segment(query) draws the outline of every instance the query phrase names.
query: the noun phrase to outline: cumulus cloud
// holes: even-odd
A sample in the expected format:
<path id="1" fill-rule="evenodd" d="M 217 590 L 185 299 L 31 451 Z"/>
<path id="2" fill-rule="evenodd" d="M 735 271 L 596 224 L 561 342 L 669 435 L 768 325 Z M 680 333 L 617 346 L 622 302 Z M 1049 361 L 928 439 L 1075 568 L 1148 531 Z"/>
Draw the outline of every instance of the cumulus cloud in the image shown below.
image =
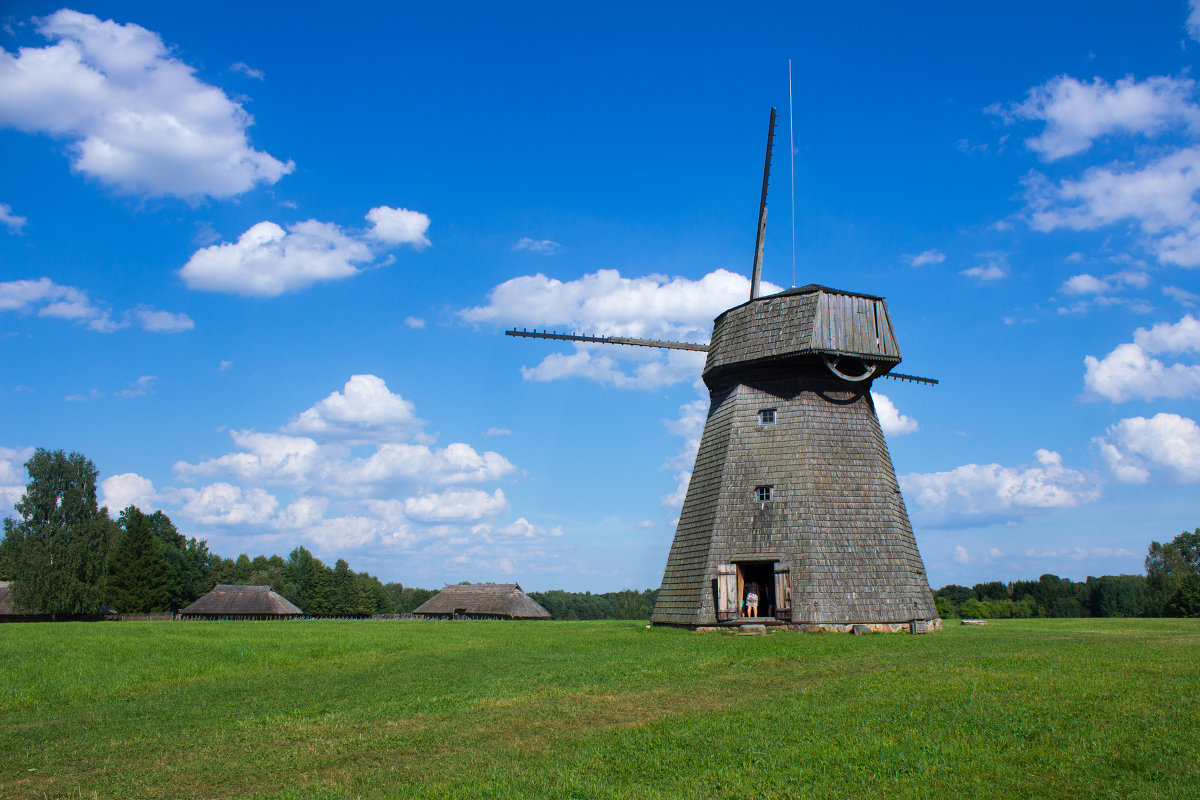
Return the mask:
<path id="1" fill-rule="evenodd" d="M 1161 397 L 1172 398 L 1200 396 L 1200 365 L 1179 363 L 1168 365 L 1153 356 L 1165 353 L 1176 354 L 1200 354 L 1200 321 L 1188 313 L 1177 323 L 1160 323 L 1150 328 L 1140 328 L 1135 331 L 1133 343 L 1120 344 L 1101 360 L 1088 354 L 1084 360 L 1086 371 L 1083 381 L 1090 396 L 1121 402 L 1137 398 L 1149 400 Z"/>
<path id="2" fill-rule="evenodd" d="M 683 442 L 679 451 L 661 467 L 675 474 L 675 487 L 670 493 L 660 498 L 661 504 L 668 508 L 681 508 L 685 500 L 695 460 L 707 418 L 709 403 L 708 394 L 701 380 L 696 380 L 695 385 L 699 398 L 680 406 L 678 418 L 664 421 L 669 433 L 682 437 Z"/>
<path id="3" fill-rule="evenodd" d="M 347 440 L 357 442 L 396 439 L 407 439 L 419 432 L 424 422 L 415 416 L 413 404 L 397 394 L 392 393 L 382 379 L 374 375 L 353 375 L 346 383 L 340 393 L 336 391 L 300 414 L 283 428 L 284 433 L 300 434 Z"/>
<path id="4" fill-rule="evenodd" d="M 1049 162 L 1085 151 L 1099 138 L 1116 134 L 1155 136 L 1182 126 L 1194 132 L 1200 129 L 1200 108 L 1193 102 L 1196 92 L 1195 82 L 1189 79 L 1155 76 L 1140 82 L 1129 76 L 1111 85 L 1097 77 L 1089 83 L 1064 74 L 1030 90 L 1025 101 L 1003 109 L 994 105 L 990 110 L 1010 120 L 1018 119 L 1044 121 L 1043 133 L 1025 140 L 1025 145 Z"/>
<path id="5" fill-rule="evenodd" d="M 953 560 L 957 563 L 964 564 L 969 563 L 970 559 L 969 553 L 963 545 L 956 545 L 953 550 L 952 555 Z"/>
<path id="6" fill-rule="evenodd" d="M 431 219 L 423 213 L 402 208 L 393 208 L 386 206 L 380 206 L 371 209 L 366 215 L 372 226 L 368 232 L 369 236 L 382 242 L 394 245 L 409 245 L 419 250 L 431 245 L 426 235 Z"/>
<path id="7" fill-rule="evenodd" d="M 33 134 L 45 134 L 68 141 L 73 169 L 124 193 L 150 196 L 227 197 L 244 193 L 258 184 L 274 184 L 294 167 L 250 146 L 246 135 L 253 118 L 219 88 L 196 79 L 194 68 L 172 57 L 158 34 L 132 23 L 122 24 L 65 8 L 37 22 L 37 31 L 53 43 L 43 48 L 21 48 L 16 55 L 0 49 L 0 124 Z"/>
<path id="8" fill-rule="evenodd" d="M 461 320 L 476 324 L 518 324 L 531 327 L 567 329 L 591 334 L 692 342 L 707 342 L 715 316 L 749 297 L 749 278 L 719 268 L 698 280 L 652 275 L 639 278 L 623 278 L 617 270 L 602 270 L 565 283 L 541 274 L 514 278 L 491 289 L 486 305 L 458 311 Z M 537 366 L 521 370 L 526 380 L 545 381 L 576 377 L 624 388 L 654 389 L 693 378 L 703 364 L 704 354 L 687 351 L 665 351 L 634 347 L 597 346 L 577 343 L 573 353 L 549 353 Z M 763 294 L 779 291 L 777 286 L 764 283 Z"/>
<path id="9" fill-rule="evenodd" d="M 147 375 L 143 375 L 117 392 L 117 396 L 126 399 L 130 399 L 143 396 L 151 393 L 153 383 L 157 380 L 157 376 Z"/>
<path id="10" fill-rule="evenodd" d="M 1058 453 L 1040 448 L 1036 453 L 1036 464 L 1019 467 L 1004 467 L 998 464 L 967 464 L 946 472 L 912 473 L 900 477 L 900 482 L 906 498 L 914 505 L 927 524 L 987 524 L 1053 508 L 1071 507 L 1097 500 L 1100 486 L 1094 476 L 1064 466 Z"/>
<path id="11" fill-rule="evenodd" d="M 1200 41 L 1200 0 L 1189 0 L 1189 13 L 1186 22 L 1186 29 L 1189 35 L 1193 40 Z"/>
<path id="12" fill-rule="evenodd" d="M 558 252 L 562 249 L 562 245 L 551 240 L 537 240 L 527 237 L 523 237 L 515 244 L 513 249 L 518 251 L 525 250 L 536 253 L 546 255 L 550 255 Z"/>
<path id="13" fill-rule="evenodd" d="M 508 509 L 508 503 L 501 489 L 497 489 L 490 495 L 484 491 L 472 489 L 423 494 L 405 499 L 405 513 L 411 519 L 427 522 L 435 521 L 439 522 L 452 521 L 462 522 L 479 520 L 485 517 L 494 516 Z"/>
<path id="14" fill-rule="evenodd" d="M 1065 558 L 1077 561 L 1093 559 L 1102 559 L 1118 557 L 1126 557 L 1134 555 L 1131 551 L 1123 548 L 1112 548 L 1100 547 L 1086 548 L 1077 546 L 1073 548 L 1047 549 L 1028 548 L 1024 553 L 1026 557 L 1044 559 L 1061 559 Z"/>
<path id="15" fill-rule="evenodd" d="M 347 235 L 337 225 L 310 220 L 291 225 L 287 231 L 273 222 L 259 222 L 243 233 L 236 242 L 213 245 L 198 250 L 178 272 L 189 288 L 262 297 L 271 297 L 304 288 L 321 281 L 345 278 L 360 273 L 357 265 L 373 260 L 373 254 L 367 245 Z"/>
<path id="16" fill-rule="evenodd" d="M 93 303 L 85 291 L 75 287 L 60 285 L 45 277 L 34 280 L 20 280 L 0 282 L 0 312 L 11 311 L 23 314 L 35 313 L 39 317 L 66 319 L 83 325 L 92 330 L 107 333 L 124 328 L 135 322 L 143 329 L 150 332 L 174 333 L 194 328 L 194 322 L 185 314 L 160 311 L 150 306 L 140 306 L 124 314 L 120 320 L 114 320 L 110 311 Z"/>
<path id="17" fill-rule="evenodd" d="M 0 203 L 0 224 L 4 225 L 13 233 L 20 233 L 22 229 L 27 223 L 27 218 L 14 214 L 12 209 L 7 203 Z"/>
<path id="18" fill-rule="evenodd" d="M 914 256 L 904 256 L 905 260 L 913 267 L 919 267 L 930 264 L 939 264 L 944 262 L 946 258 L 945 254 L 941 251 L 937 249 L 931 249 L 922 252 Z"/>
<path id="19" fill-rule="evenodd" d="M 1192 308 L 1200 306 L 1200 295 L 1177 286 L 1167 286 L 1162 289 L 1163 294 L 1169 297 L 1179 304 L 1185 307 Z"/>
<path id="20" fill-rule="evenodd" d="M 426 326 L 426 320 L 419 318 L 410 316 L 405 318 L 404 322 L 407 327 L 414 329 L 424 329 Z"/>
<path id="21" fill-rule="evenodd" d="M 373 226 L 363 233 L 349 232 L 334 224 L 311 219 L 284 227 L 269 221 L 257 223 L 232 242 L 209 245 L 196 251 L 178 273 L 190 289 L 225 292 L 247 296 L 270 297 L 305 288 L 317 282 L 342 279 L 359 274 L 363 266 L 375 260 L 377 253 L 373 246 L 397 246 L 406 243 L 420 250 L 430 243 L 424 236 L 430 218 L 418 212 L 381 206 L 370 210 L 366 216 Z"/>
<path id="22" fill-rule="evenodd" d="M 887 396 L 873 391 L 872 396 L 880 423 L 884 434 L 888 436 L 896 436 L 914 432 L 919 429 L 919 424 L 915 419 L 900 413 L 894 404 Z"/>
<path id="23" fill-rule="evenodd" d="M 278 499 L 260 488 L 244 488 L 223 482 L 218 482 L 198 489 L 185 488 L 178 491 L 183 499 L 182 511 L 185 516 L 199 523 L 213 525 L 260 525 L 270 522 L 279 507 Z"/>
<path id="24" fill-rule="evenodd" d="M 1128 483 L 1144 483 L 1149 480 L 1153 471 L 1161 471 L 1180 483 L 1194 483 L 1200 481 L 1200 428 L 1194 420 L 1174 414 L 1160 413 L 1151 418 L 1137 417 L 1125 419 L 1108 428 L 1105 436 L 1094 439 L 1106 464 L 1116 480 Z"/>
<path id="25" fill-rule="evenodd" d="M 155 504 L 157 496 L 152 481 L 135 473 L 123 473 L 110 476 L 102 480 L 99 485 L 100 502 L 114 515 L 130 505 L 134 505 L 145 512 L 157 508 Z"/>

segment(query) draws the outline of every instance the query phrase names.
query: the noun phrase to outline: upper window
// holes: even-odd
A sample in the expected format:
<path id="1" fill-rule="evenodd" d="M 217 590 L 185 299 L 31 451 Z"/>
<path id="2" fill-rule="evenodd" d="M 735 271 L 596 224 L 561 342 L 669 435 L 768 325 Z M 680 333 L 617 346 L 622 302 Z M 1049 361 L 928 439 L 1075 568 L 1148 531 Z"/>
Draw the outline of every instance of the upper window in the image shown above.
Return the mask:
<path id="1" fill-rule="evenodd" d="M 758 424 L 762 426 L 767 426 L 776 424 L 776 409 L 772 408 L 768 409 L 762 409 L 758 411 Z"/>
<path id="2" fill-rule="evenodd" d="M 756 501 L 762 503 L 771 502 L 773 499 L 773 486 L 760 486 L 755 489 Z"/>

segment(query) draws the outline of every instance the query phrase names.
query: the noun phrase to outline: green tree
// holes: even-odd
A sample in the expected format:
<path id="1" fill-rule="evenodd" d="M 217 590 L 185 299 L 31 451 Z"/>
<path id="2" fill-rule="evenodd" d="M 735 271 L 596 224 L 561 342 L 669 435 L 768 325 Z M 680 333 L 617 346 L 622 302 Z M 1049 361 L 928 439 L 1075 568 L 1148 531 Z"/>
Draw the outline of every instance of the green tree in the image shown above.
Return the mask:
<path id="1" fill-rule="evenodd" d="M 152 527 L 150 518 L 132 504 L 121 512 L 119 520 L 122 531 L 115 546 L 109 551 L 106 590 L 108 602 L 121 612 L 150 612 L 168 610 L 170 601 L 167 582 L 167 565 L 162 546 Z"/>
<path id="2" fill-rule="evenodd" d="M 1162 616 L 1167 613 L 1166 607 L 1189 575 L 1200 575 L 1200 527 L 1193 532 L 1182 532 L 1169 543 L 1151 542 L 1145 562 L 1146 572 L 1146 613 L 1150 616 Z"/>
<path id="3" fill-rule="evenodd" d="M 5 568 L 11 572 L 15 603 L 34 612 L 58 616 L 95 613 L 101 607 L 106 558 L 116 527 L 104 508 L 98 506 L 96 492 L 97 470 L 92 462 L 80 454 L 39 448 L 25 465 L 30 478 L 22 499 L 14 505 L 20 519 L 7 518 L 4 522 Z"/>
<path id="4" fill-rule="evenodd" d="M 1165 612 L 1166 616 L 1181 617 L 1200 617 L 1200 574 L 1189 574 L 1182 581 L 1179 587 L 1166 605 Z"/>

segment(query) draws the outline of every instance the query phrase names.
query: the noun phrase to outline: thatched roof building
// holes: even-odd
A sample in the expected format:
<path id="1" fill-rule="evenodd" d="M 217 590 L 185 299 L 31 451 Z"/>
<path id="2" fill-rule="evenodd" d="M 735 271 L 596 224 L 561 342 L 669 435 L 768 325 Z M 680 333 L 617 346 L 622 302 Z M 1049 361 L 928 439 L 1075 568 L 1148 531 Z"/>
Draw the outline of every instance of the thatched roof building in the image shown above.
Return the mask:
<path id="1" fill-rule="evenodd" d="M 268 619 L 291 618 L 303 616 L 302 610 L 264 585 L 217 585 L 214 589 L 179 612 L 183 618 L 217 619 Z"/>
<path id="2" fill-rule="evenodd" d="M 526 595 L 518 584 L 471 584 L 447 585 L 436 595 L 414 610 L 413 614 L 433 617 L 454 618 L 512 619 L 549 619 L 552 614 Z"/>

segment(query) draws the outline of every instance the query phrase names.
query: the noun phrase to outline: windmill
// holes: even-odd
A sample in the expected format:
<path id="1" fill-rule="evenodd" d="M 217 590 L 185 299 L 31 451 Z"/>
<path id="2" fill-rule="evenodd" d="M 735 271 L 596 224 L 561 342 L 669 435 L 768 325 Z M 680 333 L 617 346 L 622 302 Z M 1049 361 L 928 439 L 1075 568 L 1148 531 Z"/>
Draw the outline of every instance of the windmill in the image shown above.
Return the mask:
<path id="1" fill-rule="evenodd" d="M 802 629 L 924 631 L 941 625 L 870 391 L 874 379 L 889 378 L 936 385 L 936 380 L 894 372 L 902 357 L 883 297 L 810 285 L 761 297 L 759 293 L 769 180 L 776 112 L 771 108 L 750 299 L 718 315 L 708 345 L 619 337 L 522 330 L 505 331 L 510 336 L 706 351 L 707 357 L 702 376 L 710 394 L 711 404 L 652 619 L 654 623 L 695 627 L 756 622 Z M 755 617 L 750 621 L 745 600 L 751 591 L 759 598 Z"/>

